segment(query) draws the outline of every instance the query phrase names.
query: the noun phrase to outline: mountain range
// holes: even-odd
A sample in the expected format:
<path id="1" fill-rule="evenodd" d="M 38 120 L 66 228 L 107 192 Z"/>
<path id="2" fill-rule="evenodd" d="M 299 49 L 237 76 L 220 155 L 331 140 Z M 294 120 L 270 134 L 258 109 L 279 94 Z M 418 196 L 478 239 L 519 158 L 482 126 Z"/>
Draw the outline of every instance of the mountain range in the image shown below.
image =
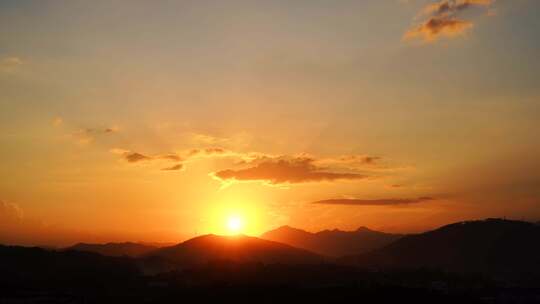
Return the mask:
<path id="1" fill-rule="evenodd" d="M 540 226 L 529 222 L 504 220 L 500 219 L 489 219 L 480 221 L 468 221 L 451 224 L 432 231 L 415 235 L 408 235 L 382 248 L 366 253 L 341 258 L 340 261 L 353 265 L 374 268 L 407 268 L 411 269 L 428 268 L 456 272 L 471 272 L 504 274 L 511 273 L 540 273 Z"/>
<path id="2" fill-rule="evenodd" d="M 145 258 L 160 258 L 180 266 L 203 264 L 214 261 L 228 261 L 249 263 L 280 264 L 315 264 L 323 262 L 324 258 L 314 253 L 285 244 L 243 235 L 231 236 L 219 236 L 210 234 L 194 238 L 174 246 L 162 248 L 149 253 Z"/>
<path id="3" fill-rule="evenodd" d="M 330 257 L 339 257 L 347 255 L 358 254 L 380 248 L 402 237 L 404 235 L 380 232 L 361 227 L 354 231 L 328 230 L 313 233 L 287 226 L 283 226 L 265 233 L 259 239 L 261 244 L 263 240 L 280 243 L 313 252 L 315 254 Z M 235 244 L 239 246 L 253 246 L 257 238 L 247 236 L 221 237 L 214 235 L 207 235 L 194 238 L 184 243 L 163 246 L 151 245 L 147 243 L 135 243 L 131 242 L 98 244 L 84 243 L 79 243 L 65 249 L 98 253 L 107 256 L 119 256 L 140 257 L 151 256 L 151 254 L 172 256 L 167 252 L 175 252 L 179 253 L 181 248 L 189 248 L 196 246 L 215 244 Z M 235 242 L 221 242 L 221 240 L 235 240 Z M 213 246 L 211 250 L 217 249 Z M 220 254 L 225 254 L 221 250 Z"/>
<path id="4" fill-rule="evenodd" d="M 231 236 L 203 235 L 175 245 L 160 248 L 131 243 L 81 244 L 62 250 L 0 245 L 0 303 L 165 303 L 178 302 L 213 303 L 233 298 L 236 303 L 245 302 L 277 303 L 300 302 L 320 303 L 361 302 L 394 303 L 412 298 L 415 303 L 486 303 L 484 299 L 493 299 L 488 303 L 537 303 L 540 298 L 540 225 L 524 222 L 495 219 L 454 223 L 425 233 L 402 236 L 390 243 L 365 252 L 336 258 L 325 256 L 278 242 L 243 235 Z M 327 231 L 318 235 L 344 235 L 341 231 Z M 288 228 L 277 229 L 283 235 L 290 230 L 299 231 Z M 507 299 L 519 299 L 513 302 Z"/>
<path id="5" fill-rule="evenodd" d="M 287 226 L 283 226 L 273 230 L 269 231 L 260 236 L 261 238 L 274 241 L 288 244 L 296 247 L 305 249 L 323 255 L 334 257 L 363 253 L 383 247 L 403 237 L 403 235 L 397 234 L 392 234 L 371 230 L 365 227 L 361 227 L 354 231 L 328 230 L 313 233 Z"/>
<path id="6" fill-rule="evenodd" d="M 236 236 L 225 236 L 209 235 L 199 236 L 176 245 L 161 248 L 133 243 L 83 244 L 78 244 L 62 251 L 44 250 L 37 254 L 36 248 L 13 247 L 2 247 L 0 261 L 10 263 L 9 259 L 30 257 L 36 253 L 40 261 L 49 258 L 59 263 L 72 260 L 76 257 L 102 262 L 101 256 L 120 257 L 127 258 L 143 272 L 152 274 L 220 261 L 229 261 L 237 263 L 252 263 L 298 265 L 337 264 L 370 269 L 435 269 L 453 272 L 470 272 L 496 274 L 517 273 L 540 273 L 540 225 L 534 223 L 496 219 L 487 220 L 458 222 L 424 233 L 403 236 L 382 233 L 363 228 L 350 232 L 345 232 L 336 230 L 311 233 L 289 227 L 282 227 L 264 234 L 261 238 L 240 235 Z M 29 260 L 25 265 L 31 265 L 36 260 Z M 21 252 L 17 255 L 10 255 L 12 251 Z M 354 253 L 337 257 L 342 253 Z"/>
<path id="7" fill-rule="evenodd" d="M 158 249 L 159 247 L 155 246 L 147 245 L 139 243 L 127 242 L 122 243 L 113 243 L 99 244 L 79 243 L 65 249 L 67 250 L 71 250 L 89 252 L 97 253 L 106 256 L 121 256 L 138 257 L 149 253 Z"/>

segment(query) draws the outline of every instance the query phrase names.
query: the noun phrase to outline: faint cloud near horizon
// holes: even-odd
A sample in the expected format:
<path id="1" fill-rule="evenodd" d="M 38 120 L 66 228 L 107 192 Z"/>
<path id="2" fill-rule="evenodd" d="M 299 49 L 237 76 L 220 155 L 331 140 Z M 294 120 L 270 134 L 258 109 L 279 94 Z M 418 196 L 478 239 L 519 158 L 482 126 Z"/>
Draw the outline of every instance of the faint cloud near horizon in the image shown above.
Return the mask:
<path id="1" fill-rule="evenodd" d="M 15 221 L 19 221 L 23 219 L 23 212 L 21 208 L 16 204 L 12 203 L 10 203 L 0 200 L 0 222 L 7 223 L 11 223 Z"/>
<path id="2" fill-rule="evenodd" d="M 24 62 L 20 57 L 14 56 L 7 56 L 9 57 L 4 57 L 0 59 L 0 71 L 5 72 L 15 72 L 20 66 L 24 64 Z"/>

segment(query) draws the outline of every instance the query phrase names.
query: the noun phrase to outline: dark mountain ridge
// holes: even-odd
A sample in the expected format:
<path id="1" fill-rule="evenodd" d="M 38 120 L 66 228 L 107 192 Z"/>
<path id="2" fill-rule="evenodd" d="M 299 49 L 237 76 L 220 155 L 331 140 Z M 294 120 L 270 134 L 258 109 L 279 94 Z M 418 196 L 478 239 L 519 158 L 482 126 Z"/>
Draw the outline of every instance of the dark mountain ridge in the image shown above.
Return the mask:
<path id="1" fill-rule="evenodd" d="M 460 222 L 444 226 L 438 229 L 424 233 L 406 236 L 380 249 L 368 253 L 341 258 L 341 261 L 358 266 L 381 268 L 430 268 L 456 272 L 475 272 L 495 274 L 518 273 L 540 273 L 540 226 L 527 222 L 498 219 Z"/>
<path id="2" fill-rule="evenodd" d="M 146 245 L 138 243 L 125 242 L 123 243 L 113 243 L 99 244 L 79 243 L 73 246 L 65 249 L 80 251 L 97 253 L 106 256 L 123 256 L 136 257 L 144 255 L 149 253 L 159 248 L 155 246 Z"/>
<path id="3" fill-rule="evenodd" d="M 319 232 L 313 233 L 287 226 L 283 226 L 273 230 L 269 231 L 263 234 L 261 238 L 291 245 L 292 246 L 305 249 L 323 255 L 337 257 L 347 255 L 358 254 L 370 251 L 387 245 L 403 236 L 398 234 L 392 234 L 371 230 L 366 227 L 361 227 L 354 231 L 342 231 L 337 229 L 331 230 L 324 230 Z"/>
<path id="4" fill-rule="evenodd" d="M 251 262 L 255 262 L 269 264 L 311 264 L 324 262 L 324 258 L 314 253 L 284 244 L 243 235 L 233 236 L 220 236 L 211 234 L 194 238 L 174 246 L 159 249 L 148 254 L 145 258 L 160 258 L 181 266 L 200 264 L 216 261 Z"/>
<path id="5" fill-rule="evenodd" d="M 492 303 L 504 303 L 510 297 L 515 297 L 521 303 L 536 303 L 540 296 L 540 226 L 531 223 L 493 219 L 474 221 L 451 224 L 429 232 L 406 236 L 385 247 L 366 253 L 333 260 L 288 245 L 246 236 L 226 236 L 207 235 L 195 238 L 174 246 L 158 249 L 138 258 L 104 256 L 96 253 L 68 250 L 47 250 L 39 248 L 0 246 L 0 303 L 166 303 L 183 301 L 202 303 L 205 298 L 212 303 L 228 298 L 236 300 L 242 295 L 247 302 L 277 296 L 267 303 L 291 301 L 291 295 L 297 295 L 294 301 L 334 302 L 342 296 L 359 301 L 394 303 L 405 299 L 420 303 L 486 303 L 480 299 L 503 299 Z"/>
<path id="6" fill-rule="evenodd" d="M 45 287 L 57 287 L 65 284 L 79 288 L 85 288 L 87 282 L 109 282 L 113 280 L 127 280 L 141 273 L 133 259 L 125 257 L 109 257 L 94 253 L 68 250 L 62 251 L 48 250 L 36 247 L 4 246 L 0 244 L 0 286 L 5 287 L 14 284 L 34 284 Z"/>

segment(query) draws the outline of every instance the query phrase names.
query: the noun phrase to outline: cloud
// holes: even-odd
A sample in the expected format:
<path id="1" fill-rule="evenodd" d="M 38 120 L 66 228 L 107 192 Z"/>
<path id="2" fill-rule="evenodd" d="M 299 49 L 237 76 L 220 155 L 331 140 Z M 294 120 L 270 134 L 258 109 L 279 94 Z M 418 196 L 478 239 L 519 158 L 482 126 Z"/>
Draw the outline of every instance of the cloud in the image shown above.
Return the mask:
<path id="1" fill-rule="evenodd" d="M 175 165 L 174 165 L 170 167 L 167 167 L 160 170 L 164 171 L 178 171 L 183 169 L 183 164 L 177 164 Z"/>
<path id="2" fill-rule="evenodd" d="M 63 123 L 63 119 L 61 117 L 57 117 L 53 119 L 51 123 L 54 127 L 60 127 Z"/>
<path id="3" fill-rule="evenodd" d="M 265 158 L 256 162 L 256 165 L 242 169 L 235 170 L 231 169 L 224 170 L 213 173 L 214 177 L 223 182 L 244 181 L 262 181 L 271 184 L 287 184 L 328 181 L 343 180 L 355 180 L 364 179 L 369 177 L 363 174 L 346 172 L 336 172 L 327 168 L 318 167 L 314 163 L 314 158 L 297 157 L 295 158 Z"/>
<path id="4" fill-rule="evenodd" d="M 473 24 L 470 22 L 453 18 L 430 18 L 429 20 L 415 28 L 408 31 L 405 35 L 405 39 L 421 38 L 425 41 L 431 42 L 436 40 L 442 36 L 450 37 L 457 36 L 463 34 L 467 30 L 473 27 Z"/>
<path id="5" fill-rule="evenodd" d="M 188 157 L 203 156 L 214 156 L 218 155 L 219 156 L 227 154 L 228 155 L 233 154 L 237 154 L 220 147 L 209 147 L 211 148 L 197 149 L 191 149 L 187 154 Z"/>
<path id="6" fill-rule="evenodd" d="M 365 156 L 362 160 L 363 163 L 368 164 L 373 164 L 377 162 L 382 159 L 381 157 L 367 156 Z"/>
<path id="7" fill-rule="evenodd" d="M 109 127 L 105 128 L 90 128 L 82 129 L 76 132 L 77 133 L 92 135 L 98 134 L 102 134 L 115 133 L 119 131 L 119 128 L 117 127 Z"/>
<path id="8" fill-rule="evenodd" d="M 434 200 L 434 198 L 430 197 L 421 197 L 414 199 L 331 199 L 323 200 L 312 202 L 312 204 L 337 205 L 344 205 L 367 206 L 380 206 L 403 205 L 414 204 Z"/>
<path id="9" fill-rule="evenodd" d="M 243 158 L 243 154 L 230 151 L 220 147 L 212 147 L 208 148 L 196 149 L 192 149 L 179 153 L 181 154 L 173 153 L 166 154 L 160 155 L 150 156 L 128 150 L 122 149 L 112 149 L 111 152 L 117 154 L 121 155 L 125 158 L 130 162 L 135 162 L 147 160 L 166 160 L 174 162 L 184 162 L 190 159 L 198 157 L 224 157 L 233 156 Z"/>
<path id="10" fill-rule="evenodd" d="M 211 134 L 207 132 L 188 132 L 184 134 L 186 142 L 190 142 L 195 146 L 200 146 L 204 147 L 209 146 L 216 146 L 237 147 L 235 148 L 242 147 L 247 148 L 252 140 L 252 135 L 245 132 L 241 132 L 233 134 L 226 136 Z"/>
<path id="11" fill-rule="evenodd" d="M 236 182 L 260 181 L 265 183 L 274 185 L 343 180 L 355 180 L 380 177 L 385 172 L 403 169 L 383 162 L 382 157 L 369 155 L 347 155 L 335 157 L 318 158 L 305 154 L 299 154 L 294 156 L 288 155 L 281 156 L 256 152 L 242 152 L 230 150 L 222 147 L 207 147 L 190 149 L 168 154 L 151 155 L 124 149 L 112 149 L 111 152 L 120 155 L 129 163 L 168 161 L 182 166 L 162 166 L 162 171 L 182 170 L 190 162 L 202 159 L 226 159 L 231 162 L 233 167 L 215 172 L 209 174 L 226 185 Z"/>
<path id="12" fill-rule="evenodd" d="M 197 148 L 188 150 L 181 153 L 184 156 L 185 160 L 200 158 L 234 158 L 238 159 L 237 164 L 247 164 L 251 162 L 272 156 L 263 153 L 249 152 L 246 153 L 242 152 L 234 151 L 220 147 L 209 147 L 207 148 Z"/>
<path id="13" fill-rule="evenodd" d="M 119 132 L 119 128 L 114 126 L 115 127 L 95 128 L 88 128 L 80 129 L 76 131 L 71 133 L 70 137 L 74 139 L 78 144 L 85 145 L 90 143 L 100 136 L 108 135 Z M 64 122 L 61 118 L 57 118 L 53 120 L 53 126 L 58 127 L 62 126 Z"/>
<path id="14" fill-rule="evenodd" d="M 318 166 L 325 167 L 340 168 L 346 170 L 360 170 L 364 172 L 368 172 L 371 174 L 380 174 L 384 172 L 389 173 L 399 171 L 415 169 L 414 167 L 393 163 L 392 161 L 379 156 L 357 154 L 345 155 L 334 157 L 316 158 L 313 163 Z"/>
<path id="15" fill-rule="evenodd" d="M 175 154 L 169 154 L 154 156 L 149 156 L 141 153 L 128 150 L 115 148 L 109 151 L 112 153 L 117 154 L 122 156 L 127 162 L 131 163 L 135 163 L 143 161 L 160 160 L 167 160 L 176 162 L 182 160 L 182 158 Z"/>
<path id="16" fill-rule="evenodd" d="M 8 72 L 12 72 L 16 70 L 19 66 L 23 65 L 23 60 L 18 57 L 12 56 L 8 57 L 5 57 L 1 59 L 0 60 L 0 70 L 3 71 Z"/>
<path id="17" fill-rule="evenodd" d="M 117 148 L 111 149 L 110 152 L 114 154 L 120 155 L 122 159 L 129 163 L 134 164 L 146 162 L 149 163 L 155 163 L 162 167 L 160 171 L 179 171 L 184 169 L 187 162 L 194 160 L 205 158 L 237 158 L 241 160 L 242 164 L 247 164 L 252 161 L 263 157 L 263 154 L 259 153 L 242 153 L 233 151 L 219 147 L 208 147 L 206 148 L 198 148 L 190 149 L 174 153 L 151 155 L 125 149 Z M 170 163 L 174 163 L 174 165 L 164 166 L 165 162 Z"/>
<path id="18" fill-rule="evenodd" d="M 340 157 L 336 159 L 337 162 L 352 163 L 368 164 L 370 165 L 375 164 L 382 160 L 382 157 L 375 156 L 361 155 L 346 155 Z"/>
<path id="19" fill-rule="evenodd" d="M 152 160 L 152 157 L 147 156 L 140 153 L 134 152 L 126 152 L 123 156 L 127 162 L 133 163 L 143 161 Z"/>
<path id="20" fill-rule="evenodd" d="M 458 15 L 462 12 L 473 7 L 480 7 L 489 8 L 492 4 L 494 0 L 443 0 L 436 3 L 428 5 L 422 11 L 420 15 L 427 16 L 427 20 L 407 31 L 404 36 L 404 39 L 407 40 L 419 38 L 427 42 L 432 42 L 437 40 L 441 37 L 453 37 L 461 35 L 465 33 L 475 25 L 472 22 L 458 18 Z"/>
<path id="21" fill-rule="evenodd" d="M 185 167 L 181 162 L 185 159 L 180 156 L 176 154 L 172 153 L 160 155 L 151 156 L 137 152 L 123 149 L 116 148 L 109 151 L 112 153 L 120 155 L 126 162 L 134 164 L 134 163 L 147 162 L 158 162 L 159 164 L 163 164 L 163 162 L 171 162 L 176 164 L 170 166 L 160 169 L 162 171 L 178 171 L 183 169 Z"/>
<path id="22" fill-rule="evenodd" d="M 493 2 L 493 0 L 441 0 L 443 1 L 426 6 L 423 11 L 424 14 L 429 15 L 442 16 L 450 14 L 455 14 L 474 6 L 490 6 Z"/>
<path id="23" fill-rule="evenodd" d="M 165 160 L 176 161 L 178 161 L 179 162 L 183 160 L 183 158 L 176 154 L 168 154 L 159 156 L 157 157 Z"/>
<path id="24" fill-rule="evenodd" d="M 0 200 L 0 223 L 11 223 L 20 221 L 23 217 L 23 212 L 21 208 L 17 205 L 12 203 L 5 202 Z"/>
<path id="25" fill-rule="evenodd" d="M 120 132 L 120 127 L 116 126 L 93 127 L 81 128 L 75 128 L 61 117 L 58 116 L 51 119 L 51 126 L 60 130 L 62 130 L 66 133 L 61 137 L 63 138 L 71 140 L 81 145 L 85 145 L 93 142 L 100 137 L 108 136 L 116 133 Z"/>

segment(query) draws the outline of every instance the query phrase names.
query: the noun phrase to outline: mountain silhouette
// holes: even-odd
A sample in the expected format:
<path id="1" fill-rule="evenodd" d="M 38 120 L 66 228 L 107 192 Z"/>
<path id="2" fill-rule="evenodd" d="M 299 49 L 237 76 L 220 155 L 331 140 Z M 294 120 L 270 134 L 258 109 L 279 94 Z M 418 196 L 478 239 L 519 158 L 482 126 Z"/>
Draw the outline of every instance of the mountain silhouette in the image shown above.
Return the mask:
<path id="1" fill-rule="evenodd" d="M 4 246 L 0 244 L 0 286 L 4 287 L 13 284 L 42 286 L 43 288 L 73 285 L 85 286 L 88 282 L 98 282 L 125 281 L 140 274 L 137 264 L 129 257 L 109 257 L 94 253 L 69 250 L 57 251 L 44 249 L 36 247 Z"/>
<path id="2" fill-rule="evenodd" d="M 162 248 L 155 251 L 146 256 L 146 259 L 154 259 L 159 258 L 174 263 L 178 266 L 185 266 L 201 264 L 216 261 L 228 261 L 246 263 L 283 264 L 315 264 L 323 262 L 324 258 L 314 253 L 301 249 L 295 248 L 285 244 L 242 235 L 234 236 L 220 236 L 211 234 L 194 238 L 179 244 L 175 246 Z"/>
<path id="3" fill-rule="evenodd" d="M 159 248 L 155 246 L 145 245 L 137 243 L 127 242 L 123 243 L 113 243 L 99 244 L 79 243 L 71 247 L 67 248 L 67 250 L 73 250 L 80 251 L 97 253 L 106 256 L 123 256 L 136 257 L 144 255 L 149 253 Z"/>
<path id="4" fill-rule="evenodd" d="M 137 257 L 121 256 L 106 256 L 98 253 L 73 250 L 48 250 L 34 247 L 0 246 L 0 303 L 166 303 L 175 302 L 214 303 L 231 299 L 238 303 L 239 296 L 251 303 L 256 300 L 263 303 L 306 302 L 316 303 L 345 302 L 366 302 L 391 303 L 413 301 L 417 303 L 486 303 L 482 299 L 496 299 L 492 303 L 507 303 L 507 298 L 520 299 L 519 303 L 537 303 L 540 296 L 540 226 L 533 223 L 495 219 L 454 223 L 426 233 L 405 236 L 384 247 L 369 252 L 333 259 L 277 242 L 246 236 L 225 236 L 209 235 L 199 236 L 174 246 L 159 248 Z"/>
<path id="5" fill-rule="evenodd" d="M 326 230 L 315 233 L 311 233 L 303 230 L 287 226 L 281 227 L 264 233 L 261 238 L 291 245 L 292 246 L 305 249 L 323 255 L 336 257 L 348 255 L 364 253 L 385 246 L 402 237 L 402 235 L 385 233 L 371 230 L 365 227 L 359 227 L 356 231 Z"/>
<path id="6" fill-rule="evenodd" d="M 235 239 L 213 236 L 203 236 L 170 248 L 164 255 L 190 257 L 187 261 L 193 262 L 193 256 L 211 248 L 212 254 L 203 256 L 209 261 L 216 257 L 239 258 L 240 262 L 222 260 L 178 269 L 163 273 L 145 274 L 140 271 L 139 262 L 148 258 L 111 257 L 89 252 L 69 250 L 47 250 L 39 248 L 0 246 L 0 303 L 152 303 L 212 303 L 223 302 L 246 303 L 352 303 L 363 302 L 394 303 L 414 300 L 414 303 L 481 303 L 477 301 L 468 301 L 471 297 L 463 297 L 461 289 L 455 294 L 436 293 L 429 287 L 433 280 L 440 281 L 450 277 L 443 273 L 414 272 L 406 275 L 406 284 L 412 283 L 413 288 L 403 284 L 403 273 L 383 273 L 362 271 L 356 268 L 327 263 L 309 264 L 320 260 L 316 255 L 288 246 L 254 238 L 239 237 Z M 270 264 L 243 262 L 246 258 L 230 253 L 241 249 L 259 260 L 288 264 Z M 451 277 L 453 282 L 476 288 L 482 281 Z M 271 259 L 261 250 L 271 254 Z M 497 295 L 497 290 L 487 296 Z M 518 293 L 521 300 L 524 293 Z"/>
<path id="7" fill-rule="evenodd" d="M 368 253 L 341 258 L 341 261 L 367 267 L 406 268 L 430 268 L 456 272 L 478 272 L 495 274 L 516 273 L 538 273 L 540 269 L 540 226 L 527 222 L 498 219 L 489 219 L 480 221 L 468 221 L 451 224 L 432 231 L 420 234 L 406 236 L 383 248 Z"/>

